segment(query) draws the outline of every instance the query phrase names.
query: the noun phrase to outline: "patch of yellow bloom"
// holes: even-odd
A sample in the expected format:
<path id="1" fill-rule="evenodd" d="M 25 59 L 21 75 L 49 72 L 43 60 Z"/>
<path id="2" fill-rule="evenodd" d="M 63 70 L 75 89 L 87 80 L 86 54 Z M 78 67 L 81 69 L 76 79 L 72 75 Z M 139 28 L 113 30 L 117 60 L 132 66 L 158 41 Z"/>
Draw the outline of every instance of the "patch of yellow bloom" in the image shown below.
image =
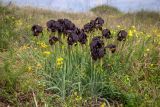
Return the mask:
<path id="1" fill-rule="evenodd" d="M 82 99 L 82 97 L 80 96 L 78 96 L 74 99 L 77 101 L 83 100 Z"/>
<path id="2" fill-rule="evenodd" d="M 74 96 L 76 97 L 75 100 L 78 101 L 82 100 L 82 97 L 80 96 L 78 96 L 77 92 L 74 92 Z"/>
<path id="3" fill-rule="evenodd" d="M 152 67 L 155 65 L 153 64 L 149 65 Z"/>
<path id="4" fill-rule="evenodd" d="M 42 53 L 46 56 L 48 56 L 52 53 L 49 51 L 45 51 Z"/>
<path id="5" fill-rule="evenodd" d="M 128 32 L 128 36 L 132 37 L 133 35 L 133 34 L 132 30 L 129 30 Z"/>
<path id="6" fill-rule="evenodd" d="M 130 27 L 133 29 L 136 29 L 136 27 L 134 26 Z"/>
<path id="7" fill-rule="evenodd" d="M 106 103 L 104 102 L 99 106 L 102 107 L 106 107 Z"/>
<path id="8" fill-rule="evenodd" d="M 20 51 L 25 50 L 29 48 L 31 48 L 27 45 L 23 45 L 25 46 L 21 46 L 19 49 Z"/>
<path id="9" fill-rule="evenodd" d="M 63 64 L 63 60 L 65 60 L 61 57 L 59 57 L 58 59 L 57 57 L 56 64 L 58 66 L 62 66 Z"/>
<path id="10" fill-rule="evenodd" d="M 32 67 L 30 66 L 28 66 L 27 71 L 27 72 L 31 72 L 32 71 Z"/>
<path id="11" fill-rule="evenodd" d="M 43 42 L 39 42 L 36 44 L 40 45 L 41 48 L 47 48 L 49 46 L 47 45 Z"/>
<path id="12" fill-rule="evenodd" d="M 135 35 L 136 31 L 137 33 L 136 28 L 135 26 L 131 26 L 131 28 L 128 32 L 128 36 L 132 37 L 134 33 Z"/>
<path id="13" fill-rule="evenodd" d="M 117 25 L 117 28 L 121 28 L 121 26 L 119 25 Z"/>
<path id="14" fill-rule="evenodd" d="M 149 48 L 145 50 L 148 52 L 151 50 Z"/>

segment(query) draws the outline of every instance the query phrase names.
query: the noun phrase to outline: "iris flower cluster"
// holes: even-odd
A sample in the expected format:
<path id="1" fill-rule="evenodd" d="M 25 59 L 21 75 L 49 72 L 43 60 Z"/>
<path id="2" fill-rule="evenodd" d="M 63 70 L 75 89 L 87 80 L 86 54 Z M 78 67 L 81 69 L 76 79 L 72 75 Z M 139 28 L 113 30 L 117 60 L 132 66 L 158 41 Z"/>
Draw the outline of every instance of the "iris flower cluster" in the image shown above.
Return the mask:
<path id="1" fill-rule="evenodd" d="M 106 54 L 105 50 L 106 52 L 104 45 L 104 43 L 100 36 L 95 37 L 93 38 L 91 43 L 90 46 L 91 55 L 93 60 L 96 60 L 101 58 Z"/>
<path id="2" fill-rule="evenodd" d="M 58 33 L 62 33 L 67 36 L 67 41 L 68 45 L 72 45 L 77 42 L 79 41 L 81 44 L 85 44 L 87 41 L 87 36 L 84 31 L 75 26 L 74 22 L 73 24 L 69 19 L 58 19 L 57 21 L 53 20 L 48 21 L 46 25 L 47 25 L 47 27 L 48 31 L 55 32 L 57 31 Z M 52 46 L 55 42 L 60 41 L 57 37 L 53 36 L 55 37 L 50 38 L 49 43 L 50 41 L 50 43 Z"/>
<path id="3" fill-rule="evenodd" d="M 49 20 L 46 24 L 47 26 L 47 30 L 51 33 L 52 37 L 51 35 L 49 39 L 49 44 L 52 45 L 53 45 L 57 42 L 59 42 L 62 44 L 63 44 L 60 37 L 59 39 L 59 35 L 57 36 L 53 36 L 52 34 L 54 32 L 58 32 L 58 34 L 61 34 L 66 35 L 63 37 L 67 37 L 67 40 L 68 46 L 71 46 L 77 43 L 78 42 L 82 44 L 86 44 L 87 40 L 87 33 L 91 32 L 97 29 L 101 31 L 102 32 L 102 36 L 97 36 L 92 38 L 92 40 L 90 44 L 90 50 L 92 59 L 95 60 L 101 59 L 106 54 L 106 50 L 107 48 L 112 52 L 110 53 L 115 53 L 116 49 L 117 46 L 113 44 L 110 44 L 106 46 L 104 44 L 104 38 L 107 39 L 108 39 L 112 38 L 111 34 L 112 35 L 110 30 L 105 28 L 104 30 L 103 28 L 104 20 L 100 17 L 98 17 L 94 20 L 92 20 L 88 23 L 84 25 L 82 29 L 76 27 L 74 23 L 68 19 L 58 19 L 57 21 L 53 20 Z M 43 29 L 41 26 L 37 25 L 33 25 L 31 30 L 32 30 L 34 36 L 39 36 L 40 33 L 43 33 Z M 120 41 L 125 41 L 128 34 L 125 30 L 120 30 L 117 35 L 117 40 Z"/>
<path id="4" fill-rule="evenodd" d="M 57 30 L 57 32 L 67 34 L 75 30 L 76 27 L 74 23 L 73 23 L 68 19 L 58 19 L 57 21 L 53 20 L 49 20 L 46 24 L 47 26 L 47 30 L 52 32 L 56 32 Z"/>
<path id="5" fill-rule="evenodd" d="M 88 23 L 84 25 L 83 30 L 86 32 L 90 32 L 96 29 L 102 30 L 103 24 L 104 24 L 104 20 L 100 17 L 98 17 L 94 20 L 92 20 Z"/>

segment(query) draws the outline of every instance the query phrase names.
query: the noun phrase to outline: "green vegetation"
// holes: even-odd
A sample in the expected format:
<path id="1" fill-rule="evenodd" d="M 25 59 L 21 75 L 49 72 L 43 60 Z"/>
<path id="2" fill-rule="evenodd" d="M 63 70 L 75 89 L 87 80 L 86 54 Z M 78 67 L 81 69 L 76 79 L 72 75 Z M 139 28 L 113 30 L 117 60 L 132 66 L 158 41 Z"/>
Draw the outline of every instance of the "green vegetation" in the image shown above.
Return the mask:
<path id="1" fill-rule="evenodd" d="M 122 14 L 122 12 L 116 8 L 111 6 L 105 5 L 100 5 L 102 6 L 98 6 L 91 9 L 91 11 L 97 14 L 108 14 L 106 15 L 113 14 L 111 15 L 118 14 Z"/>
<path id="2" fill-rule="evenodd" d="M 36 106 L 41 107 L 47 106 L 48 107 L 85 107 L 97 105 L 97 107 L 122 106 L 131 107 L 140 106 L 144 107 L 148 106 L 158 107 L 160 104 L 160 37 L 159 25 L 155 23 L 159 23 L 159 13 L 153 12 L 142 12 L 113 15 L 116 13 L 121 13 L 117 9 L 108 7 L 111 15 L 105 14 L 106 6 L 98 7 L 98 9 L 104 7 L 99 13 L 103 13 L 103 18 L 105 22 L 104 28 L 110 28 L 113 38 L 108 40 L 104 40 L 106 45 L 112 43 L 117 44 L 117 50 L 113 55 L 108 49 L 104 58 L 95 62 L 91 58 L 89 45 L 92 37 L 101 35 L 101 31 L 96 31 L 86 34 L 89 36 L 89 40 L 85 46 L 81 46 L 78 42 L 77 46 L 73 46 L 69 51 L 65 37 L 62 39 L 63 45 L 58 43 L 51 47 L 48 42 L 49 34 L 47 30 L 45 29 L 43 33 L 44 36 L 34 37 L 31 32 L 31 28 L 33 24 L 39 24 L 46 28 L 46 23 L 49 19 L 67 18 L 73 21 L 77 26 L 81 27 L 90 20 L 95 18 L 97 15 L 89 13 L 85 14 L 57 12 L 53 12 L 45 10 L 41 10 L 32 8 L 19 8 L 14 6 L 8 7 L 0 6 L 0 30 L 0 46 L 1 50 L 0 55 L 0 105 L 8 106 L 7 105 L 13 106 L 28 107 Z M 128 31 L 128 36 L 126 41 L 120 42 L 116 41 L 117 32 L 121 29 Z M 96 8 L 91 11 L 97 11 Z"/>
<path id="3" fill-rule="evenodd" d="M 158 12 L 153 11 L 149 11 L 141 10 L 142 11 L 135 12 L 131 14 L 131 13 L 126 14 L 127 17 L 130 17 L 128 16 L 133 17 L 133 14 L 135 16 L 135 20 L 139 21 L 137 22 L 139 23 L 141 23 L 154 24 L 155 26 L 159 26 L 160 18 L 160 13 Z"/>
<path id="4" fill-rule="evenodd" d="M 0 17 L 2 20 L 0 22 L 0 39 L 1 37 L 0 42 L 0 51 L 4 51 L 3 50 L 8 48 L 10 44 L 8 43 L 10 42 L 14 39 L 16 39 L 14 29 L 14 20 L 15 20 L 11 15 L 11 10 L 10 12 L 7 8 L 3 7 L 0 7 L 0 14 L 1 12 Z"/>

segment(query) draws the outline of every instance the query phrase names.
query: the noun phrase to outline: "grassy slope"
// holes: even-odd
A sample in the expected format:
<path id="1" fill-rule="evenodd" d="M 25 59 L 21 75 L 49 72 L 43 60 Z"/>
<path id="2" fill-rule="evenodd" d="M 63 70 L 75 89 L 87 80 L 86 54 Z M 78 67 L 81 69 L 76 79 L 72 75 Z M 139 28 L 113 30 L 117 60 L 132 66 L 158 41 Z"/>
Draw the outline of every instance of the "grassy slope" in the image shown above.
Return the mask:
<path id="1" fill-rule="evenodd" d="M 159 37 L 156 36 L 160 34 L 158 30 L 160 26 L 159 23 L 160 20 L 159 13 L 151 12 L 143 12 L 123 14 L 125 13 L 115 14 L 99 14 L 99 12 L 83 13 L 77 14 L 43 10 L 31 8 L 20 8 L 19 7 L 0 8 L 3 14 L 0 14 L 2 19 L 1 24 L 2 29 L 1 33 L 5 31 L 2 38 L 6 35 L 8 35 L 5 40 L 8 45 L 5 49 L 7 49 L 7 51 L 2 50 L 0 54 L 0 70 L 1 74 L 0 87 L 0 102 L 12 105 L 27 106 L 32 106 L 37 103 L 42 106 L 46 104 L 49 106 L 57 106 L 56 101 L 58 101 L 58 107 L 61 101 L 63 105 L 74 106 L 80 105 L 86 100 L 91 99 L 86 96 L 94 97 L 102 96 L 108 100 L 110 105 L 114 105 L 118 102 L 119 105 L 132 106 L 154 106 L 158 105 L 160 101 L 159 90 L 160 81 L 158 77 L 160 76 L 159 70 L 160 68 L 159 64 L 160 56 L 160 48 Z M 107 54 L 104 59 L 93 64 L 90 60 L 89 50 L 89 46 L 84 47 L 78 46 L 73 48 L 69 54 L 66 45 L 62 46 L 57 44 L 54 49 L 48 46 L 48 37 L 49 35 L 45 29 L 44 34 L 45 36 L 37 39 L 32 36 L 30 29 L 33 24 L 40 24 L 45 28 L 46 21 L 50 19 L 67 18 L 73 21 L 77 26 L 81 27 L 86 23 L 98 15 L 101 15 L 105 20 L 104 28 L 108 28 L 112 30 L 113 39 L 108 41 L 104 44 L 113 43 L 118 45 L 117 53 L 113 54 L 113 55 L 107 51 Z M 121 29 L 135 31 L 132 36 L 128 37 L 127 41 L 123 43 L 116 43 L 116 32 Z M 64 65 L 62 69 L 57 69 L 55 64 L 58 57 L 64 57 Z M 97 31 L 87 35 L 93 36 L 102 35 Z M 53 53 L 51 56 L 44 55 L 45 51 Z M 101 63 L 106 64 L 107 68 L 103 69 Z M 51 88 L 50 90 L 44 91 L 47 88 Z M 6 28 L 3 28 L 2 25 L 6 25 Z M 136 28 L 130 27 L 134 25 Z M 32 96 L 34 92 L 36 96 Z M 100 83 L 95 84 L 95 81 Z M 45 42 L 46 46 L 43 46 Z M 110 11 L 115 11 L 114 9 Z"/>

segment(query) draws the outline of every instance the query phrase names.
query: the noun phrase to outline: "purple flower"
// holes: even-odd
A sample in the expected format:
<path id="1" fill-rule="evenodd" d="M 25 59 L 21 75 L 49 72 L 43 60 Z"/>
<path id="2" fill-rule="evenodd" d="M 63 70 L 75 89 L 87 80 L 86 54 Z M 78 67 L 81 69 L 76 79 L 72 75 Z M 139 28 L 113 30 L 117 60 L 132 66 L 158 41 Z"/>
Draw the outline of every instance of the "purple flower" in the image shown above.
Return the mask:
<path id="1" fill-rule="evenodd" d="M 39 36 L 40 33 L 42 33 L 43 29 L 41 26 L 37 25 L 33 25 L 31 29 L 33 33 L 34 36 Z"/>
<path id="2" fill-rule="evenodd" d="M 85 44 L 87 41 L 87 36 L 82 30 L 78 36 L 79 40 L 78 40 L 81 44 Z"/>
<path id="3" fill-rule="evenodd" d="M 68 36 L 67 41 L 68 45 L 72 45 L 78 41 L 78 35 L 77 34 L 73 32 L 74 33 L 72 33 Z"/>
<path id="4" fill-rule="evenodd" d="M 92 40 L 91 44 L 90 45 L 91 55 L 93 60 L 96 60 L 101 58 L 106 54 L 105 51 L 104 43 L 101 39 L 101 37 L 97 36 L 98 37 L 94 37 Z"/>
<path id="5" fill-rule="evenodd" d="M 110 39 L 111 37 L 111 33 L 109 29 L 104 29 L 102 32 L 102 36 L 106 38 L 106 39 Z"/>
<path id="6" fill-rule="evenodd" d="M 91 24 L 90 23 L 86 23 L 88 24 L 85 24 L 83 28 L 85 32 L 91 32 L 93 29 Z"/>
<path id="7" fill-rule="evenodd" d="M 128 34 L 125 30 L 120 30 L 117 36 L 117 40 L 121 41 L 125 41 Z"/>
<path id="8" fill-rule="evenodd" d="M 46 25 L 47 25 L 47 30 L 53 32 L 57 31 L 56 30 L 56 24 L 55 26 L 56 22 L 55 20 L 51 20 L 49 21 L 48 21 Z"/>
<path id="9" fill-rule="evenodd" d="M 104 21 L 101 17 L 97 17 L 95 20 L 95 22 L 96 28 L 102 30 L 103 25 L 104 23 Z"/>
<path id="10" fill-rule="evenodd" d="M 55 44 L 57 41 L 61 41 L 55 36 L 51 36 L 49 40 L 49 44 L 51 45 Z"/>
<path id="11" fill-rule="evenodd" d="M 91 20 L 89 23 L 85 24 L 83 28 L 85 32 L 90 32 L 96 29 L 98 29 L 102 30 L 102 29 L 104 22 L 104 21 L 101 17 L 97 17 L 95 20 Z"/>
<path id="12" fill-rule="evenodd" d="M 115 53 L 116 49 L 116 45 L 112 44 L 110 44 L 105 47 L 108 48 L 109 48 L 112 53 Z"/>

